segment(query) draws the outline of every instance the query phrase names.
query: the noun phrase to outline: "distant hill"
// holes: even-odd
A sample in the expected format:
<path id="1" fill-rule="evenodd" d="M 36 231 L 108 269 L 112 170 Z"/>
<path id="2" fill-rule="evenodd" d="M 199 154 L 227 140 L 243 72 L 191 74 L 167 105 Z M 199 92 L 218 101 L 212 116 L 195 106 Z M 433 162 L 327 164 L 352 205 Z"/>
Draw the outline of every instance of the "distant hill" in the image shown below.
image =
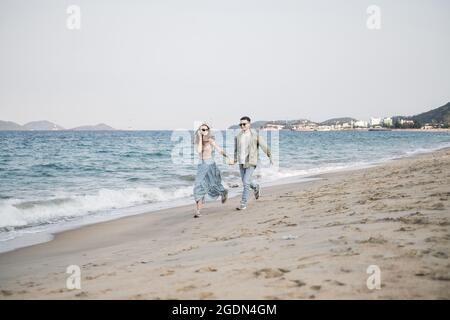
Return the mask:
<path id="1" fill-rule="evenodd" d="M 73 128 L 69 130 L 80 131 L 104 131 L 117 130 L 105 124 L 101 123 L 96 125 L 91 125 L 81 126 L 74 128 Z"/>
<path id="2" fill-rule="evenodd" d="M 0 131 L 52 131 L 67 130 L 64 128 L 56 124 L 46 120 L 38 121 L 34 121 L 27 123 L 23 126 L 14 122 L 8 121 L 4 121 L 0 120 Z M 69 130 L 82 131 L 104 131 L 117 130 L 103 123 L 102 123 L 96 125 L 92 125 L 80 126 Z"/>
<path id="3" fill-rule="evenodd" d="M 427 123 L 435 123 L 450 124 L 450 102 L 448 102 L 448 103 L 442 106 L 423 113 L 422 113 L 409 117 L 408 118 L 420 123 L 424 124 Z"/>
<path id="4" fill-rule="evenodd" d="M 276 125 L 283 125 L 285 130 L 290 128 L 294 125 L 308 123 L 313 123 L 313 122 L 307 119 L 297 119 L 295 120 L 282 120 L 262 121 L 256 121 L 251 124 L 252 128 L 257 129 L 258 129 L 265 126 L 269 124 Z M 239 125 L 233 125 L 228 128 L 230 129 L 239 129 Z"/>
<path id="5" fill-rule="evenodd" d="M 297 120 L 288 121 L 288 123 L 292 125 L 306 124 L 313 123 L 317 123 L 308 119 L 299 119 Z"/>
<path id="6" fill-rule="evenodd" d="M 64 128 L 54 123 L 50 122 L 46 120 L 41 120 L 43 121 L 35 121 L 27 123 L 22 127 L 26 130 L 40 131 L 44 130 L 65 130 Z"/>
<path id="7" fill-rule="evenodd" d="M 402 119 L 407 120 L 412 120 L 415 122 L 414 127 L 420 128 L 421 125 L 428 124 L 444 125 L 449 126 L 450 124 L 450 101 L 444 105 L 426 112 L 411 116 L 402 116 L 400 115 L 391 117 L 394 124 L 399 123 Z M 332 125 L 341 125 L 344 123 L 348 123 L 352 121 L 357 121 L 357 119 L 349 117 L 341 117 L 339 118 L 334 118 L 318 123 L 311 121 L 307 119 L 291 120 L 256 121 L 252 123 L 252 127 L 258 129 L 268 124 L 279 125 L 283 125 L 283 129 L 290 129 L 292 126 L 300 124 L 305 125 L 305 124 Z M 229 129 L 239 129 L 238 125 L 229 126 Z"/>
<path id="8" fill-rule="evenodd" d="M 8 121 L 4 121 L 0 120 L 0 131 L 10 131 L 8 130 L 15 131 L 20 131 L 25 130 L 22 126 L 14 122 Z"/>
<path id="9" fill-rule="evenodd" d="M 335 118 L 329 119 L 320 123 L 320 125 L 334 125 L 338 124 L 341 125 L 344 123 L 349 123 L 353 121 L 357 121 L 357 119 L 349 117 L 343 117 L 339 118 Z"/>
<path id="10" fill-rule="evenodd" d="M 273 122 L 271 121 L 254 121 L 256 122 L 252 122 L 251 125 L 253 128 L 258 129 L 266 124 L 270 122 Z M 239 125 L 233 125 L 228 128 L 230 129 L 238 129 L 240 128 Z"/>

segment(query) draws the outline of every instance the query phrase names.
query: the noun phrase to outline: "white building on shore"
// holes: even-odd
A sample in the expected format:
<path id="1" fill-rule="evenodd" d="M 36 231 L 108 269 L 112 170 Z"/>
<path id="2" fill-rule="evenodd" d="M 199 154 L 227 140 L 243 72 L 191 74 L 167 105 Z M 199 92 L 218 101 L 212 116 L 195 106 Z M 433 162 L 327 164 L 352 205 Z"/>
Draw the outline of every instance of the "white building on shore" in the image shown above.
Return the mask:
<path id="1" fill-rule="evenodd" d="M 356 121 L 355 121 L 353 125 L 355 129 L 356 128 L 367 128 L 368 126 L 368 122 L 363 120 L 358 120 Z"/>
<path id="2" fill-rule="evenodd" d="M 380 126 L 381 124 L 381 118 L 377 118 L 371 117 L 370 120 L 370 126 Z"/>
<path id="3" fill-rule="evenodd" d="M 278 131 L 284 129 L 285 126 L 280 124 L 275 124 L 269 123 L 260 128 L 265 131 Z"/>

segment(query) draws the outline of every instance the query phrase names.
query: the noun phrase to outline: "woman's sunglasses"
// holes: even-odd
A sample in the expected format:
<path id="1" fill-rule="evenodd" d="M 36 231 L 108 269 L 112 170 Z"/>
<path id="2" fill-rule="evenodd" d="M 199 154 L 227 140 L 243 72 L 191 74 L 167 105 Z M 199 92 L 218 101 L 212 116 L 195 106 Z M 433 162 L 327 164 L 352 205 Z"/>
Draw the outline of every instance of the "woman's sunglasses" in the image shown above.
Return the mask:
<path id="1" fill-rule="evenodd" d="M 207 129 L 201 128 L 203 129 L 200 130 L 204 132 L 209 131 L 209 129 Z"/>

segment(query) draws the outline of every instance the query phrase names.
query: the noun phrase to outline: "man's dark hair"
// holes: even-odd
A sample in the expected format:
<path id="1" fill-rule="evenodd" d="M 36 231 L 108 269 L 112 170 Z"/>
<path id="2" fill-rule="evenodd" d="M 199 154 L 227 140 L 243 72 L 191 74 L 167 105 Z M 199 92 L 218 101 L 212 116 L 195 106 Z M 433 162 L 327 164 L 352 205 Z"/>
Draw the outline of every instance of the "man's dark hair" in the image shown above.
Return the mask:
<path id="1" fill-rule="evenodd" d="M 250 124 L 251 120 L 248 116 L 243 116 L 240 120 L 240 121 L 245 120 L 247 120 Z"/>

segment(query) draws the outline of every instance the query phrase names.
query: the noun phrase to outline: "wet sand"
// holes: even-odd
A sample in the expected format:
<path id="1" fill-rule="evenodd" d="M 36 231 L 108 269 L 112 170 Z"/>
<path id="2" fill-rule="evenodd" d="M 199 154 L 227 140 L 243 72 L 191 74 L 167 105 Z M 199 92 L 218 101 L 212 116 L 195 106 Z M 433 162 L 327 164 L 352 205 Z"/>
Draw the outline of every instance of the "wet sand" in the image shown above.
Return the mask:
<path id="1" fill-rule="evenodd" d="M 264 188 L 262 196 L 258 201 L 252 199 L 246 211 L 235 211 L 238 198 L 230 199 L 224 206 L 218 202 L 208 204 L 201 218 L 192 219 L 193 206 L 186 206 L 104 222 L 57 234 L 53 241 L 0 254 L 0 299 L 409 299 L 450 299 L 450 148 L 434 152 L 392 161 L 376 167 L 319 175 L 320 180 Z M 66 289 L 66 267 L 77 264 L 81 270 L 81 290 Z M 381 288 L 370 290 L 367 286 L 367 267 L 377 265 L 381 272 Z"/>

